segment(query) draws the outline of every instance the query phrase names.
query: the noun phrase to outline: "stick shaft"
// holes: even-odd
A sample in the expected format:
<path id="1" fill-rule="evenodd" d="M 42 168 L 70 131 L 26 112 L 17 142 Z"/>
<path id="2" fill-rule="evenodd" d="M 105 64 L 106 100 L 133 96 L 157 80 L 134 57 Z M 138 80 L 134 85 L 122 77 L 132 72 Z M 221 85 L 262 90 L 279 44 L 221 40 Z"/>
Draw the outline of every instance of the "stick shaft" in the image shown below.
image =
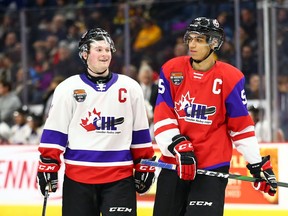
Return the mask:
<path id="1" fill-rule="evenodd" d="M 47 189 L 46 188 L 45 193 L 43 205 L 42 212 L 42 216 L 45 216 L 46 214 L 46 209 L 48 197 L 49 197 L 49 193 Z"/>
<path id="2" fill-rule="evenodd" d="M 199 174 L 216 177 L 225 178 L 234 179 L 251 182 L 255 182 L 257 179 L 253 177 L 239 175 L 237 174 L 224 173 L 212 171 L 207 170 L 197 169 L 197 174 Z M 140 163 L 143 164 L 151 166 L 158 167 L 171 170 L 176 170 L 176 165 L 162 162 L 153 161 L 145 159 L 142 159 Z M 277 182 L 277 185 L 283 187 L 287 187 L 288 189 L 288 183 L 282 182 Z"/>

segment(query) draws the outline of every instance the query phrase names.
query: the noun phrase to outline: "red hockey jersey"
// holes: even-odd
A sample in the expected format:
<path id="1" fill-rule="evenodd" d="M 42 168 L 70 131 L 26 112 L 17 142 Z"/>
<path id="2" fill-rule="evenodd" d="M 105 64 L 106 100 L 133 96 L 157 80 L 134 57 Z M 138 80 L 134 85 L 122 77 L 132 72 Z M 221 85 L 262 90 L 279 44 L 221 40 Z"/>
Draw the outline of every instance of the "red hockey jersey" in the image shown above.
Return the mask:
<path id="1" fill-rule="evenodd" d="M 229 165 L 231 159 L 233 144 L 249 163 L 256 163 L 261 161 L 258 143 L 255 136 L 254 129 L 254 124 L 247 110 L 247 102 L 244 89 L 245 80 L 243 74 L 236 68 L 224 62 L 216 61 L 215 65 L 208 71 L 204 72 L 200 72 L 193 69 L 191 65 L 189 56 L 182 56 L 170 60 L 162 66 L 160 73 L 158 95 L 154 117 L 154 123 L 155 139 L 162 153 L 160 160 L 170 163 L 176 163 L 175 158 L 167 149 L 175 135 L 180 134 L 188 136 L 193 144 L 198 164 L 198 168 L 207 169 L 211 169 L 227 165 Z"/>

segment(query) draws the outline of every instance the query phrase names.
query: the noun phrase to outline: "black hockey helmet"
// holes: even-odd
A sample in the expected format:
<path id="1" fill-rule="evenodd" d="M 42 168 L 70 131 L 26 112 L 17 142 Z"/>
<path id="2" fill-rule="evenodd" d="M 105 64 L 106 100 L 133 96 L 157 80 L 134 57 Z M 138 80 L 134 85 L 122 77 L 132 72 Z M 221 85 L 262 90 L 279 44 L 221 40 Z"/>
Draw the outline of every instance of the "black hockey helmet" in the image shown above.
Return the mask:
<path id="1" fill-rule="evenodd" d="M 80 40 L 79 43 L 79 55 L 84 51 L 88 52 L 90 48 L 90 46 L 89 46 L 91 42 L 96 41 L 104 40 L 108 43 L 110 44 L 111 50 L 113 52 L 117 51 L 116 50 L 114 43 L 111 37 L 108 32 L 101 28 L 95 28 L 87 31 L 82 35 Z"/>
<path id="2" fill-rule="evenodd" d="M 210 44 L 216 40 L 218 43 L 216 47 L 214 47 L 214 50 L 219 50 L 224 40 L 224 31 L 222 27 L 221 29 L 219 22 L 215 19 L 209 19 L 205 17 L 198 17 L 193 20 L 189 25 L 184 36 L 184 42 L 188 44 L 189 38 L 189 34 L 195 32 L 195 33 L 205 35 L 207 38 L 207 43 Z"/>

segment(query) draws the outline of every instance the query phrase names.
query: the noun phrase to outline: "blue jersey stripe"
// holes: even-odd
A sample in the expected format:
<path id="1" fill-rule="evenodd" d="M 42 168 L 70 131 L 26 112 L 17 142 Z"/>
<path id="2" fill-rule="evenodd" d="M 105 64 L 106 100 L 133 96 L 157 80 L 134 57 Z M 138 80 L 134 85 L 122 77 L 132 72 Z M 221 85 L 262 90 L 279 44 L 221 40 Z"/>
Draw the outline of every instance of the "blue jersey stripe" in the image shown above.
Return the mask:
<path id="1" fill-rule="evenodd" d="M 62 133 L 58 131 L 46 129 L 44 129 L 42 135 L 40 143 L 51 144 L 57 144 L 63 147 L 66 147 L 68 139 L 68 135 L 64 133 Z"/>
<path id="2" fill-rule="evenodd" d="M 88 150 L 73 150 L 69 148 L 67 148 L 64 154 L 64 158 L 70 160 L 86 162 L 117 162 L 130 161 L 132 160 L 132 156 L 130 150 L 109 151 L 105 150 L 106 151 Z"/>
<path id="3" fill-rule="evenodd" d="M 149 129 L 143 129 L 145 130 L 133 131 L 132 134 L 132 144 L 140 144 L 147 143 L 151 142 L 151 138 L 150 134 Z"/>

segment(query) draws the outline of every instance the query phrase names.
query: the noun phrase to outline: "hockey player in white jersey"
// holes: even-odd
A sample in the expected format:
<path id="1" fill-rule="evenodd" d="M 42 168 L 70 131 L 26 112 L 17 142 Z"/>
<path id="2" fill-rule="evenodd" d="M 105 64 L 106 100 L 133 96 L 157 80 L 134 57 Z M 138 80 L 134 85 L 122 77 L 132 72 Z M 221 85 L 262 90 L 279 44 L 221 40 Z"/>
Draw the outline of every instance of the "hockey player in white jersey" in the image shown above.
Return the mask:
<path id="1" fill-rule="evenodd" d="M 79 54 L 88 69 L 83 74 L 71 76 L 58 85 L 55 91 L 51 107 L 44 128 L 39 148 L 40 158 L 38 172 L 38 182 L 43 196 L 49 185 L 49 192 L 56 192 L 58 181 L 57 172 L 61 165 L 60 155 L 64 152 L 65 173 L 63 185 L 63 197 L 62 216 L 77 216 L 81 215 L 90 216 L 136 215 L 136 192 L 143 194 L 147 192 L 153 182 L 155 168 L 138 164 L 142 158 L 152 159 L 154 155 L 145 108 L 142 90 L 138 83 L 130 77 L 110 72 L 109 67 L 115 47 L 110 35 L 104 30 L 100 28 L 88 30 L 82 37 L 79 43 Z"/>

